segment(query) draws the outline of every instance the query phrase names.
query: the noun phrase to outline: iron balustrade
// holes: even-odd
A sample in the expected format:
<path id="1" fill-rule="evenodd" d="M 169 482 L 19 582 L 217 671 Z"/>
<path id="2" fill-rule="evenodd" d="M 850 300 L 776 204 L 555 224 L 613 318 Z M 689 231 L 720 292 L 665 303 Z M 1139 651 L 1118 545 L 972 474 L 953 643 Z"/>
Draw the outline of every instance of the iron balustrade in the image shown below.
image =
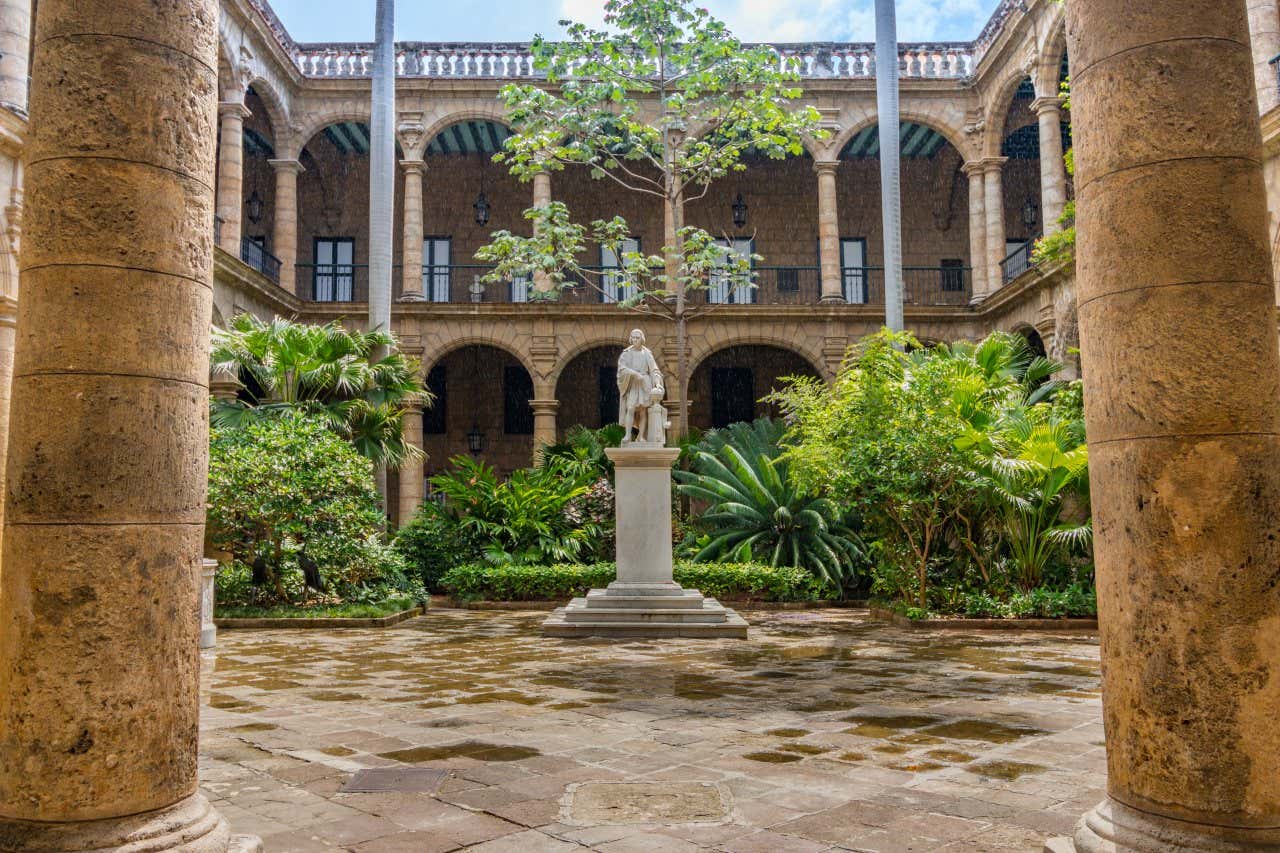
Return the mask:
<path id="1" fill-rule="evenodd" d="M 689 301 L 694 304 L 759 305 L 818 305 L 821 299 L 821 271 L 817 266 L 771 266 L 754 268 L 749 275 L 753 286 L 727 278 L 709 280 L 707 286 L 689 294 Z M 440 304 L 520 304 L 540 301 L 531 278 L 512 281 L 486 282 L 482 278 L 494 269 L 487 264 L 423 266 L 422 302 Z M 903 269 L 905 304 L 923 306 L 965 306 L 972 295 L 972 269 L 967 267 L 907 267 Z M 363 264 L 297 264 L 298 279 L 311 302 L 366 303 L 368 296 L 368 266 Z M 622 301 L 630 295 L 620 278 L 611 277 L 612 268 L 585 267 L 579 276 L 569 278 L 554 302 L 567 305 L 598 305 Z M 884 271 L 882 267 L 856 267 L 842 270 L 843 297 L 851 305 L 884 305 Z M 401 266 L 393 270 L 393 299 L 403 297 Z"/>
<path id="2" fill-rule="evenodd" d="M 248 237 L 241 237 L 241 259 L 248 265 L 261 273 L 275 283 L 279 284 L 281 261 L 268 251 L 259 243 Z"/>
<path id="3" fill-rule="evenodd" d="M 905 305 L 928 306 L 963 306 L 968 304 L 972 295 L 972 269 L 968 267 L 904 267 L 902 271 L 903 279 L 903 301 Z M 842 272 L 842 295 L 847 304 L 860 305 L 885 305 L 884 267 L 845 267 Z"/>
<path id="4" fill-rule="evenodd" d="M 1280 55 L 1278 55 L 1268 61 L 1272 68 L 1273 75 L 1276 79 L 1276 87 L 1278 92 L 1280 92 Z"/>
<path id="5" fill-rule="evenodd" d="M 1036 240 L 1032 239 L 1023 244 L 1001 261 L 1002 278 L 1003 284 L 1008 284 L 1035 266 L 1032 257 Z"/>

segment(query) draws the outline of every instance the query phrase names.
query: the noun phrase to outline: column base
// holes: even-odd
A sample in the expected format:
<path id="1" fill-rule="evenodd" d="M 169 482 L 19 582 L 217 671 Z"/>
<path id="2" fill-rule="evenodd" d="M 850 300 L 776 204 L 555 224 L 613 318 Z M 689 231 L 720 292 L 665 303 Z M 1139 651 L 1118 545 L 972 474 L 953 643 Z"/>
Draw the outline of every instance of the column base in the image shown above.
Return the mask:
<path id="1" fill-rule="evenodd" d="M 412 303 L 425 302 L 426 300 L 424 294 L 417 292 L 406 292 L 396 299 L 397 302 L 406 303 Z"/>
<path id="2" fill-rule="evenodd" d="M 131 853 L 164 853 L 169 850 L 184 853 L 261 853 L 262 841 L 254 836 L 233 836 L 226 821 L 201 794 L 195 794 L 167 808 L 135 815 L 91 821 L 47 823 L 0 819 L 0 850 L 4 853 L 99 853 L 110 849 Z"/>
<path id="3" fill-rule="evenodd" d="M 841 295 L 824 295 L 820 297 L 820 305 L 842 305 L 847 304 L 847 300 Z"/>
<path id="4" fill-rule="evenodd" d="M 1280 849 L 1280 828 L 1257 828 L 1225 827 L 1163 817 L 1140 811 L 1108 798 L 1083 816 L 1077 825 L 1073 838 L 1056 838 L 1048 840 L 1043 849 L 1047 853 L 1197 853 L 1224 853 L 1228 851 Z"/>

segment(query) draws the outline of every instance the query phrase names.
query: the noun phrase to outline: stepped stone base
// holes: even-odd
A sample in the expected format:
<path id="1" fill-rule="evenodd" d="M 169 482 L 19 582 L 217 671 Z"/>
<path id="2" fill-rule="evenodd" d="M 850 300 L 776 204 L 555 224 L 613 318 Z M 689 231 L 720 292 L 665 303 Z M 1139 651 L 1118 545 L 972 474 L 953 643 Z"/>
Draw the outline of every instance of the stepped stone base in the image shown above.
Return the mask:
<path id="1" fill-rule="evenodd" d="M 543 634 L 555 637 L 696 638 L 747 638 L 748 625 L 742 617 L 713 598 L 707 598 L 697 591 L 684 589 L 677 584 L 639 584 L 614 582 L 608 589 L 592 589 L 586 597 L 573 599 L 567 606 L 554 611 L 542 625 Z"/>

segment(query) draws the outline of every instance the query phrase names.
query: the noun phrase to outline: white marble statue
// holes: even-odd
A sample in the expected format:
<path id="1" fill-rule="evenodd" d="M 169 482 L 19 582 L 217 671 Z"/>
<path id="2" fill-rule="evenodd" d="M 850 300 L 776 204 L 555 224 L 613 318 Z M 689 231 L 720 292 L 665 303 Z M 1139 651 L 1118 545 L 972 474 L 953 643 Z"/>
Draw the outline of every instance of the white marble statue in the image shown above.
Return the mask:
<path id="1" fill-rule="evenodd" d="M 617 381 L 619 392 L 619 422 L 626 430 L 623 440 L 624 445 L 635 441 L 665 445 L 666 411 L 660 404 L 665 392 L 662 374 L 650 350 L 644 346 L 645 338 L 644 332 L 636 328 L 630 334 L 628 347 L 623 350 L 618 362 Z"/>

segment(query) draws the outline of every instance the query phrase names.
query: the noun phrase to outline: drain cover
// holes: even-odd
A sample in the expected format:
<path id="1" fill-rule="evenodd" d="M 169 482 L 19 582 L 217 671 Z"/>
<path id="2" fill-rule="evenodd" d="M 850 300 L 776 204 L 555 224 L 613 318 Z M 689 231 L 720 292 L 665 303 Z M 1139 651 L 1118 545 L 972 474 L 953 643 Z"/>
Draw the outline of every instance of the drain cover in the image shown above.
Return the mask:
<path id="1" fill-rule="evenodd" d="M 434 794 L 444 779 L 449 775 L 449 771 L 426 768 L 378 768 L 357 771 L 345 784 L 340 793 L 418 792 Z"/>

